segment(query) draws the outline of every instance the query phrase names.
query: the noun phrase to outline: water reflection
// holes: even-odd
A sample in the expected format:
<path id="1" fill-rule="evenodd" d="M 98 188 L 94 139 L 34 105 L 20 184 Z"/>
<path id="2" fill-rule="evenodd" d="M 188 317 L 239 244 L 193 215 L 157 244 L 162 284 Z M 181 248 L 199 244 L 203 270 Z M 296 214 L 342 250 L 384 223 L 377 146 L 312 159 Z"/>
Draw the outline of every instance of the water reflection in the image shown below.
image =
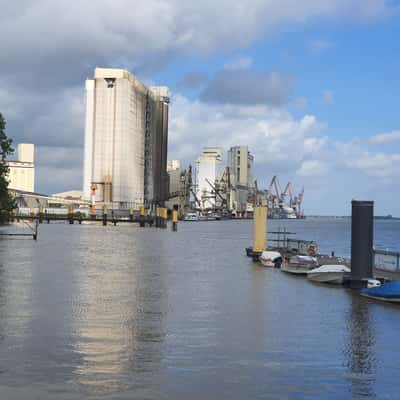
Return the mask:
<path id="1" fill-rule="evenodd" d="M 21 357 L 24 353 L 24 345 L 32 318 L 32 271 L 30 261 L 32 257 L 32 243 L 24 240 L 12 240 L 3 238 L 0 242 L 0 350 L 1 355 L 0 362 L 0 371 L 3 376 L 13 376 L 17 373 L 22 372 L 23 368 L 19 365 L 15 365 L 15 359 Z M 18 246 L 23 250 L 19 252 L 14 251 Z"/>
<path id="2" fill-rule="evenodd" d="M 24 240 L 5 240 L 3 239 L 1 243 L 1 251 L 0 256 L 2 261 L 0 263 L 0 305 L 2 326 L 6 334 L 17 337 L 23 337 L 26 333 L 32 317 L 32 309 L 31 305 L 32 299 L 32 271 L 31 267 L 32 249 L 31 243 Z M 16 254 L 14 250 L 19 246 L 24 250 Z"/>
<path id="3" fill-rule="evenodd" d="M 350 308 L 348 315 L 348 319 L 347 344 L 345 350 L 347 361 L 347 366 L 349 373 L 348 378 L 351 384 L 351 392 L 354 399 L 362 397 L 375 398 L 374 386 L 376 373 L 375 342 L 374 323 L 370 315 L 369 303 L 355 293 L 351 293 Z"/>
<path id="4" fill-rule="evenodd" d="M 99 235 L 88 240 L 89 248 L 88 253 L 82 253 L 81 266 L 75 280 L 79 283 L 79 295 L 73 310 L 74 319 L 73 324 L 76 338 L 75 351 L 81 356 L 81 363 L 74 373 L 83 390 L 92 395 L 103 395 L 133 389 L 142 390 L 150 386 L 151 375 L 155 373 L 161 362 L 161 343 L 165 335 L 163 328 L 163 297 L 166 291 L 163 284 L 162 265 L 145 259 L 150 253 L 136 251 L 146 246 L 142 238 L 126 236 L 118 242 L 107 236 Z M 162 253 L 162 240 L 157 248 Z"/>

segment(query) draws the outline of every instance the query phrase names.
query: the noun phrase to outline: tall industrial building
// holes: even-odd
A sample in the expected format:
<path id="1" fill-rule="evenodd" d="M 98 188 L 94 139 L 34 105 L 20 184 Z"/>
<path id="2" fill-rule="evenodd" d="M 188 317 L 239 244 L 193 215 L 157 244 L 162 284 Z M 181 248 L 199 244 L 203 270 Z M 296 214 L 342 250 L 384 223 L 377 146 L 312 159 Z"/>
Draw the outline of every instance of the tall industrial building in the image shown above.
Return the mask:
<path id="1" fill-rule="evenodd" d="M 240 214 L 246 212 L 249 195 L 249 191 L 254 188 L 254 175 L 253 171 L 254 165 L 254 156 L 249 153 L 248 146 L 233 146 L 228 152 L 228 165 L 230 173 L 230 180 L 232 187 L 230 199 L 231 203 L 230 208 L 235 210 Z"/>
<path id="2" fill-rule="evenodd" d="M 35 178 L 34 155 L 34 144 L 18 144 L 17 149 L 18 159 L 15 161 L 7 161 L 7 165 L 9 169 L 8 179 L 9 183 L 9 188 L 28 192 L 34 192 L 35 188 Z"/>
<path id="3" fill-rule="evenodd" d="M 85 199 L 90 199 L 93 187 L 95 190 L 95 201 L 102 203 L 112 203 L 114 207 L 123 208 L 137 207 L 144 204 L 160 203 L 168 199 L 167 152 L 168 130 L 168 87 L 147 87 L 127 70 L 119 69 L 95 68 L 94 79 L 86 80 L 86 105 L 83 190 Z"/>
<path id="4" fill-rule="evenodd" d="M 249 153 L 248 146 L 235 146 L 230 148 L 228 152 L 228 167 L 230 168 L 231 178 L 231 183 L 235 186 L 241 186 L 250 188 L 254 186 L 254 176 L 253 172 L 254 164 L 254 156 Z"/>
<path id="5" fill-rule="evenodd" d="M 202 208 L 215 207 L 215 194 L 213 194 L 213 190 L 211 185 L 214 185 L 216 180 L 220 178 L 223 172 L 222 155 L 223 153 L 221 148 L 217 147 L 204 147 L 201 155 L 196 160 L 195 178 L 196 196 L 200 202 Z"/>

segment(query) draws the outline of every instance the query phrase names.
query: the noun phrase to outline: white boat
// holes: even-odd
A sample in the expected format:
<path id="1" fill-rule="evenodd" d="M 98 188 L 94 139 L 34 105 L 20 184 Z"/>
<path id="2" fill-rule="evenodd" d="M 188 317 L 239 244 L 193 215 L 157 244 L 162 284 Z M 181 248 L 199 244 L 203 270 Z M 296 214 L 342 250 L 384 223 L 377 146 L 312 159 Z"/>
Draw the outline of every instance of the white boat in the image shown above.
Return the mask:
<path id="1" fill-rule="evenodd" d="M 288 262 L 283 263 L 281 266 L 281 270 L 288 273 L 306 275 L 309 271 L 318 267 L 318 261 L 316 257 L 296 255 L 291 257 Z"/>
<path id="2" fill-rule="evenodd" d="M 279 252 L 273 251 L 264 251 L 259 258 L 260 261 L 263 266 L 270 267 L 275 267 L 279 268 L 281 266 L 282 260 L 282 256 Z"/>
<path id="3" fill-rule="evenodd" d="M 183 220 L 186 221 L 199 221 L 199 216 L 195 213 L 186 213 L 184 216 Z"/>
<path id="4" fill-rule="evenodd" d="M 343 284 L 344 276 L 346 273 L 350 273 L 350 268 L 344 265 L 324 265 L 307 272 L 307 276 L 309 280 L 316 282 L 334 284 Z"/>

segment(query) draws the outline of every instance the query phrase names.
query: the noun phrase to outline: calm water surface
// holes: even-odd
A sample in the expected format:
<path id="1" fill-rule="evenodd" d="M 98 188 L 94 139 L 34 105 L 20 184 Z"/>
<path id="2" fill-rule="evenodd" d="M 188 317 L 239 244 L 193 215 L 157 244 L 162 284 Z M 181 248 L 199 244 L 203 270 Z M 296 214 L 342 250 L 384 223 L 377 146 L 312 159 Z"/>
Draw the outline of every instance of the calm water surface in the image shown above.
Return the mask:
<path id="1" fill-rule="evenodd" d="M 201 223 L 180 223 L 178 233 L 132 226 L 67 225 L 57 224 L 40 226 L 39 240 L 0 240 L 0 399 L 286 399 L 399 399 L 400 375 L 400 307 L 377 303 L 360 297 L 350 290 L 320 286 L 278 270 L 261 268 L 244 256 L 244 248 L 251 243 L 251 220 Z M 349 220 L 307 221 L 270 221 L 270 229 L 286 226 L 300 238 L 317 240 L 322 251 L 349 255 Z M 375 224 L 376 247 L 400 249 L 400 222 L 380 221 Z"/>

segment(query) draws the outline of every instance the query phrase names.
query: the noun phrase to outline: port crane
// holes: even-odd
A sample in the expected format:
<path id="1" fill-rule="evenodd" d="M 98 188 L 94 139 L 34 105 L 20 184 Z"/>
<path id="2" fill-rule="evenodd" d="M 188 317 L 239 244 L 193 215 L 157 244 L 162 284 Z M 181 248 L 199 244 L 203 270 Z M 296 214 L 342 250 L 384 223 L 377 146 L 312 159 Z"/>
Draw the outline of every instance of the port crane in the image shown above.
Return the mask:
<path id="1" fill-rule="evenodd" d="M 268 207 L 272 209 L 283 209 L 288 206 L 293 209 L 297 216 L 300 216 L 301 212 L 301 208 L 304 196 L 304 186 L 301 192 L 297 195 L 294 194 L 292 183 L 289 181 L 282 192 L 278 177 L 274 175 L 269 186 L 266 192 L 267 197 Z M 289 201 L 286 200 L 289 198 Z"/>

